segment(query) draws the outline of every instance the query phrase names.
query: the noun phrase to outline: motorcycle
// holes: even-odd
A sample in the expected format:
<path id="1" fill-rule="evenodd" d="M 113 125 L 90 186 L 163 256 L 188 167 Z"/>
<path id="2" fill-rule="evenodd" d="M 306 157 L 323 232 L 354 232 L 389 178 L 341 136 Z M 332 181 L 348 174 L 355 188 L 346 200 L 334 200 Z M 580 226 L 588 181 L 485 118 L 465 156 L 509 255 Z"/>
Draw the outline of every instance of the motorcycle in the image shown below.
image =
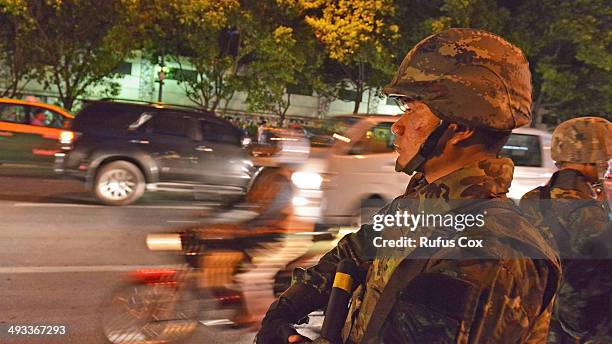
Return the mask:
<path id="1" fill-rule="evenodd" d="M 235 283 L 234 278 L 243 266 L 252 263 L 248 252 L 257 246 L 273 244 L 285 240 L 302 243 L 311 241 L 309 233 L 288 234 L 280 233 L 274 230 L 260 230 L 256 233 L 244 236 L 236 235 L 234 230 L 226 229 L 222 232 L 234 234 L 229 237 L 213 230 L 205 232 L 189 229 L 181 233 L 161 234 L 151 234 L 147 236 L 147 246 L 152 251 L 179 251 L 186 263 L 162 269 L 148 269 L 138 270 L 128 274 L 126 281 L 113 290 L 100 308 L 99 315 L 102 332 L 107 341 L 114 344 L 141 343 L 183 343 L 202 325 L 213 331 L 224 331 L 245 326 L 239 320 L 246 312 L 246 298 L 242 290 Z M 282 292 L 281 288 L 289 286 L 289 281 L 285 280 L 286 274 L 278 273 L 272 286 L 276 292 Z M 296 262 L 311 259 L 313 254 L 310 250 L 295 260 L 291 260 L 281 271 L 286 271 L 292 268 Z"/>
<path id="2" fill-rule="evenodd" d="M 208 237 L 203 239 L 195 231 L 188 230 L 184 232 L 171 234 L 152 234 L 147 236 L 147 245 L 150 250 L 159 251 L 180 251 L 185 260 L 185 264 L 170 268 L 133 271 L 127 277 L 127 281 L 115 289 L 107 300 L 101 307 L 100 314 L 103 334 L 110 343 L 165 343 L 182 342 L 192 335 L 199 324 L 210 327 L 238 326 L 233 320 L 243 311 L 243 298 L 240 291 L 228 288 L 236 268 L 244 259 L 244 251 L 246 247 L 244 240 Z"/>

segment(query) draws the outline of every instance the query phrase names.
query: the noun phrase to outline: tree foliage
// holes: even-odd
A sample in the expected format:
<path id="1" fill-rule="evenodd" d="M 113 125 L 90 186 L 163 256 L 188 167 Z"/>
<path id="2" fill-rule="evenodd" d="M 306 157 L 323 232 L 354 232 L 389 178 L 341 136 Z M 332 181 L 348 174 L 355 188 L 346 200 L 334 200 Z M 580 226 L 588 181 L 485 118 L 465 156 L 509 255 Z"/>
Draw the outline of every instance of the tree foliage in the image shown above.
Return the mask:
<path id="1" fill-rule="evenodd" d="M 0 67 L 0 87 L 0 97 L 15 97 L 19 95 L 28 83 L 31 80 L 37 76 L 35 72 L 36 64 L 36 57 L 32 43 L 32 31 L 29 26 L 18 18 L 17 14 L 21 8 L 16 3 L 0 3 Z"/>
<path id="2" fill-rule="evenodd" d="M 398 3 L 400 16 L 412 16 L 413 20 L 401 22 L 402 48 L 406 51 L 422 37 L 452 27 L 470 27 L 484 29 L 500 35 L 521 48 L 529 61 L 533 80 L 533 125 L 543 123 L 551 125 L 572 117 L 589 115 L 610 116 L 612 109 L 612 83 L 611 26 L 609 19 L 612 14 L 612 7 L 604 0 L 557 1 L 553 0 L 494 1 L 490 0 L 443 0 L 425 1 L 417 0 Z"/>
<path id="3" fill-rule="evenodd" d="M 215 111 L 227 104 L 237 92 L 246 92 L 248 109 L 285 115 L 291 103 L 290 88 L 304 83 L 329 100 L 338 96 L 341 89 L 350 88 L 356 91 L 354 112 L 358 111 L 364 92 L 377 89 L 389 81 L 407 51 L 424 37 L 451 27 L 470 27 L 483 29 L 499 34 L 523 49 L 530 63 L 533 78 L 534 124 L 544 123 L 553 124 L 570 117 L 586 115 L 610 116 L 612 104 L 611 6 L 604 0 L 555 1 L 549 0 L 257 0 L 0 0 L 0 84 L 3 96 L 17 96 L 30 79 L 36 78 L 48 87 L 57 90 L 64 106 L 71 110 L 77 97 L 87 97 L 96 86 L 112 93 L 117 91 L 113 70 L 132 52 L 141 49 L 157 64 L 161 56 L 177 64 L 185 77 L 179 80 L 187 97 L 204 109 Z"/>
<path id="4" fill-rule="evenodd" d="M 189 1 L 175 0 L 166 1 L 158 0 L 146 1 L 132 0 L 132 11 L 141 14 L 136 17 L 140 26 L 139 30 L 143 49 L 156 64 L 163 57 L 166 61 L 177 63 L 183 76 L 192 74 L 196 77 L 181 77 L 178 81 L 183 87 L 188 98 L 204 110 L 215 111 L 222 101 L 228 102 L 236 92 L 242 89 L 239 74 L 242 59 L 252 51 L 247 28 L 249 13 L 242 10 L 238 0 L 193 0 Z"/>
<path id="5" fill-rule="evenodd" d="M 279 116 L 281 125 L 291 104 L 291 87 L 304 87 L 319 91 L 324 88 L 320 75 L 320 68 L 324 55 L 319 47 L 312 30 L 304 21 L 302 14 L 294 3 L 287 3 L 280 1 L 262 1 L 256 6 L 249 7 L 257 19 L 253 25 L 257 25 L 258 42 L 253 59 L 245 76 L 249 80 L 246 100 L 249 110 L 271 112 Z"/>
<path id="6" fill-rule="evenodd" d="M 537 2 L 533 1 L 525 2 L 517 10 L 517 16 L 513 24 L 517 42 L 525 51 L 532 67 L 534 83 L 534 108 L 535 122 L 554 124 L 569 118 L 588 115 L 605 116 L 611 119 L 612 107 L 612 57 L 611 52 L 612 34 L 610 20 L 612 9 L 607 1 L 599 0 L 583 0 L 564 2 L 545 0 Z"/>
<path id="7" fill-rule="evenodd" d="M 392 48 L 394 43 L 400 37 L 399 26 L 394 23 L 395 6 L 392 0 L 378 0 L 374 1 L 364 0 L 301 0 L 298 4 L 306 14 L 304 20 L 313 30 L 318 40 L 325 48 L 332 63 L 328 65 L 332 71 L 337 70 L 342 72 L 345 78 L 355 91 L 355 105 L 353 113 L 357 113 L 364 93 L 368 88 L 378 88 L 388 81 L 394 70 L 392 62 L 394 57 Z"/>
<path id="8" fill-rule="evenodd" d="M 101 85 L 107 93 L 116 94 L 118 90 L 118 83 L 112 82 L 113 72 L 132 50 L 133 46 L 123 22 L 125 12 L 120 0 L 110 0 L 101 2 L 93 0 L 60 0 L 48 1 L 22 0 L 13 2 L 12 11 L 15 19 L 27 25 L 29 29 L 28 41 L 32 49 L 31 62 L 36 64 L 36 73 L 46 88 L 53 88 L 58 92 L 61 104 L 70 111 L 79 97 L 90 95 L 91 88 Z"/>

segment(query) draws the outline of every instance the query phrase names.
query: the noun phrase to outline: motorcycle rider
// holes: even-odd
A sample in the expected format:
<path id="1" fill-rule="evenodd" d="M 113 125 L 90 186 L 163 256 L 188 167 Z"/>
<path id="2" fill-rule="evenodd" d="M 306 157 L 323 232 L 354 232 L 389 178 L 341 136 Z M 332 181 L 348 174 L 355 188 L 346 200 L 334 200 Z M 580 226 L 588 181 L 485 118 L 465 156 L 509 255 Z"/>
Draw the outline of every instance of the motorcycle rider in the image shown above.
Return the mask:
<path id="1" fill-rule="evenodd" d="M 309 268 L 268 310 L 256 339 L 258 344 L 294 343 L 308 340 L 297 333 L 291 326 L 311 312 L 326 306 L 337 264 L 344 259 L 350 259 L 365 272 L 365 279 L 352 294 L 351 308 L 342 333 L 343 343 L 541 343 L 547 334 L 552 304 L 560 276 L 558 258 L 533 226 L 513 208 L 511 201 L 505 197 L 512 179 L 513 164 L 510 159 L 497 157 L 511 130 L 529 122 L 531 117 L 531 79 L 527 61 L 519 49 L 498 36 L 482 30 L 455 28 L 425 38 L 407 54 L 396 75 L 383 93 L 398 100 L 407 109 L 393 127 L 398 155 L 395 170 L 410 174 L 417 170 L 404 193 L 382 209 L 378 214 L 393 214 L 406 208 L 405 203 L 414 204 L 426 212 L 456 212 L 454 200 L 468 200 L 488 213 L 484 227 L 464 232 L 467 236 L 487 233 L 492 238 L 476 257 L 471 251 L 457 248 L 441 248 L 427 259 L 411 259 L 410 255 L 419 250 L 404 250 L 400 256 L 378 248 L 372 255 L 372 238 L 377 235 L 370 224 L 363 225 L 358 232 L 347 235 L 314 266 Z"/>
<path id="2" fill-rule="evenodd" d="M 304 160 L 309 155 L 309 145 L 306 139 L 290 131 L 277 131 L 280 137 L 293 139 L 286 141 L 279 141 L 278 150 L 271 156 L 262 158 L 267 166 L 256 178 L 243 203 L 236 205 L 224 213 L 219 214 L 218 219 L 208 219 L 213 223 L 197 229 L 201 239 L 209 238 L 222 239 L 229 245 L 217 250 L 210 250 L 203 261 L 203 269 L 207 287 L 224 288 L 233 285 L 240 290 L 241 311 L 231 320 L 236 326 L 249 326 L 259 322 L 266 310 L 266 305 L 274 300 L 273 284 L 276 273 L 288 263 L 305 252 L 309 246 L 311 238 L 306 236 L 292 237 L 287 236 L 291 231 L 304 229 L 294 223 L 292 202 L 293 188 L 290 179 L 295 164 Z"/>
<path id="3" fill-rule="evenodd" d="M 609 208 L 606 202 L 606 195 L 599 184 L 606 170 L 608 162 L 612 157 L 612 123 L 601 117 L 580 117 L 563 122 L 553 132 L 551 146 L 551 157 L 556 163 L 559 170 L 552 175 L 548 183 L 525 194 L 520 205 L 524 212 L 541 231 L 546 238 L 555 245 L 561 256 L 564 276 L 556 302 L 556 309 L 553 319 L 548 343 L 573 343 L 577 341 L 597 343 L 612 342 L 612 278 L 611 272 L 612 266 L 607 256 L 611 249 L 605 245 L 609 243 L 612 232 L 608 215 Z"/>

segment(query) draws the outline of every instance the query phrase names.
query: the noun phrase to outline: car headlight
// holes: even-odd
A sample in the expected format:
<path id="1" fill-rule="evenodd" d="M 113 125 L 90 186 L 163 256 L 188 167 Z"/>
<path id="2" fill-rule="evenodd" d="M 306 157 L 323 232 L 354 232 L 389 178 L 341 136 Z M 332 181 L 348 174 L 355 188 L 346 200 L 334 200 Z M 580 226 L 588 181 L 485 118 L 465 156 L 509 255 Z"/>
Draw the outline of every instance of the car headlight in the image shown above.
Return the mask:
<path id="1" fill-rule="evenodd" d="M 294 185 L 299 188 L 304 189 L 320 189 L 323 179 L 321 175 L 317 173 L 311 172 L 296 172 L 292 174 L 291 179 Z"/>
<path id="2" fill-rule="evenodd" d="M 308 205 L 309 203 L 308 199 L 301 197 L 296 196 L 296 197 L 293 198 L 292 201 L 293 206 L 300 207 Z"/>

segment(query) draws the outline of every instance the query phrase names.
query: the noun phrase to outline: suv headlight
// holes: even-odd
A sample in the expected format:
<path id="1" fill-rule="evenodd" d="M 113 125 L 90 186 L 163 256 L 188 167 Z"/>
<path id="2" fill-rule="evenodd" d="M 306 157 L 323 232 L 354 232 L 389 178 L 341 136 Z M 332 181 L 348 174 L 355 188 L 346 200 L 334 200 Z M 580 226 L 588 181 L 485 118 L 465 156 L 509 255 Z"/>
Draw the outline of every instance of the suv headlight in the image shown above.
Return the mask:
<path id="1" fill-rule="evenodd" d="M 322 177 L 319 173 L 309 172 L 296 172 L 292 174 L 291 179 L 295 186 L 301 189 L 319 189 L 323 181 Z"/>

